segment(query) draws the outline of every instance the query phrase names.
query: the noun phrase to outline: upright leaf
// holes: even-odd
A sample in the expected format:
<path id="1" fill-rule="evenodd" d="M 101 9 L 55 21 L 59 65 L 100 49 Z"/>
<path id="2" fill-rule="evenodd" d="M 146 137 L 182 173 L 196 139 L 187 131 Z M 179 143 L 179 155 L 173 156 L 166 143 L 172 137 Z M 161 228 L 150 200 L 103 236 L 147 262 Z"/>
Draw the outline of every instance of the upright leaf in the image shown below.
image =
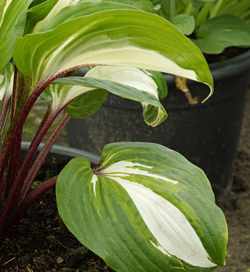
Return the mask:
<path id="1" fill-rule="evenodd" d="M 83 0 L 49 0 L 47 1 L 35 6 L 28 11 L 27 24 L 25 30 L 25 34 L 30 33 L 34 33 L 36 32 L 45 24 L 52 18 L 56 16 L 62 9 L 68 6 L 77 4 L 80 1 L 82 2 Z"/>
<path id="2" fill-rule="evenodd" d="M 27 9 L 32 0 L 1 0 L 0 9 L 1 7 L 0 16 L 0 70 L 11 60 L 14 50 L 17 39 L 21 37 L 23 34 L 24 29 L 26 20 L 26 15 Z M 5 3 L 5 5 L 2 4 Z"/>
<path id="3" fill-rule="evenodd" d="M 45 7 L 40 6 L 35 9 L 30 10 L 32 17 L 30 22 L 31 28 L 33 32 L 43 32 L 54 29 L 59 25 L 65 22 L 100 11 L 104 11 L 122 9 L 139 9 L 137 8 L 123 3 L 109 2 L 101 2 L 101 0 L 80 0 L 75 6 L 76 2 L 70 2 L 70 5 L 65 5 L 65 3 L 61 4 L 55 11 L 53 7 L 53 9 L 49 14 L 47 10 L 45 13 L 44 8 L 50 8 L 54 2 L 59 0 L 51 0 L 43 4 Z M 40 21 L 41 14 L 46 17 L 44 20 Z"/>
<path id="4" fill-rule="evenodd" d="M 59 0 L 48 0 L 50 1 L 45 1 L 36 5 L 35 6 L 30 8 L 27 13 L 27 21 L 24 34 L 32 33 L 34 29 L 38 23 L 39 22 L 45 19 L 48 15 Z"/>
<path id="5" fill-rule="evenodd" d="M 116 271 L 132 271 L 137 272 L 144 271 L 166 271 L 170 272 L 183 271 L 204 272 L 213 271 L 217 265 L 224 265 L 227 240 L 227 228 L 224 216 L 220 209 L 215 205 L 214 198 L 210 185 L 203 171 L 192 164 L 179 154 L 160 145 L 147 143 L 130 143 L 115 143 L 106 146 L 99 164 L 97 168 L 91 170 L 89 160 L 82 158 L 75 158 L 66 166 L 59 176 L 56 187 L 57 201 L 59 212 L 64 222 L 71 232 L 77 237 L 79 241 L 104 259 L 107 264 Z"/>

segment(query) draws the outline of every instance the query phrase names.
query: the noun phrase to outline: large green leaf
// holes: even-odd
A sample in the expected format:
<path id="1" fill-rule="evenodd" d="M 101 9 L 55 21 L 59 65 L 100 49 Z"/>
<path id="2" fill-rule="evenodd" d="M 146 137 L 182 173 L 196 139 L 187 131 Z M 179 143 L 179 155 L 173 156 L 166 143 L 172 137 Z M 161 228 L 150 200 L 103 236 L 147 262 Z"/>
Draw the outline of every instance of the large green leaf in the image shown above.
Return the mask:
<path id="1" fill-rule="evenodd" d="M 98 66 L 91 69 L 84 78 L 72 77 L 56 79 L 50 86 L 50 90 L 52 98 L 52 109 L 62 108 L 75 98 L 82 94 L 98 89 L 106 90 L 116 95 L 129 99 L 141 102 L 143 109 L 144 118 L 147 124 L 155 127 L 165 120 L 167 117 L 165 110 L 159 101 L 159 95 L 161 98 L 165 97 L 167 90 L 164 78 L 161 73 L 142 70 L 136 68 L 126 67 Z M 75 105 L 74 101 L 67 106 L 66 109 L 69 114 L 75 118 L 86 118 L 95 112 L 106 98 L 106 94 L 104 93 L 98 97 L 99 96 L 85 96 L 81 98 L 81 108 L 79 99 Z M 86 108 L 91 109 L 90 113 L 87 112 Z"/>
<path id="2" fill-rule="evenodd" d="M 102 11 L 68 21 L 60 25 L 51 31 L 29 35 L 19 39 L 14 54 L 14 60 L 19 70 L 24 75 L 25 86 L 31 92 L 37 88 L 42 89 L 55 78 L 69 71 L 80 67 L 94 65 L 107 65 L 128 66 L 161 71 L 171 73 L 200 81 L 209 85 L 212 89 L 213 81 L 207 64 L 201 52 L 182 34 L 171 24 L 158 16 L 145 12 L 134 10 L 112 10 L 108 11 Z"/>
<path id="3" fill-rule="evenodd" d="M 7 65 L 7 63 L 11 60 L 14 50 L 17 39 L 21 37 L 23 34 L 24 29 L 26 20 L 26 15 L 27 9 L 32 0 L 1 0 L 0 9 L 1 7 L 0 14 L 0 70 Z"/>
<path id="4" fill-rule="evenodd" d="M 224 216 L 220 209 L 215 205 L 214 198 L 210 185 L 203 171 L 192 164 L 179 154 L 160 145 L 148 143 L 131 143 L 127 142 L 107 145 L 104 149 L 102 157 L 97 168 L 91 170 L 89 161 L 84 158 L 75 158 L 66 166 L 59 176 L 56 187 L 57 202 L 60 214 L 65 224 L 81 243 L 103 258 L 108 265 L 116 271 L 132 271 L 136 272 L 145 271 L 166 271 L 170 272 L 183 271 L 213 271 L 217 265 L 224 265 L 227 240 L 227 228 Z"/>
<path id="5" fill-rule="evenodd" d="M 223 52 L 224 49 L 231 46 L 236 46 L 240 47 L 241 46 L 250 47 L 250 25 L 243 20 L 233 15 L 224 15 L 215 17 L 207 21 L 201 25 L 196 34 L 198 39 L 192 39 L 193 42 L 200 48 L 202 52 L 210 54 L 217 54 Z"/>

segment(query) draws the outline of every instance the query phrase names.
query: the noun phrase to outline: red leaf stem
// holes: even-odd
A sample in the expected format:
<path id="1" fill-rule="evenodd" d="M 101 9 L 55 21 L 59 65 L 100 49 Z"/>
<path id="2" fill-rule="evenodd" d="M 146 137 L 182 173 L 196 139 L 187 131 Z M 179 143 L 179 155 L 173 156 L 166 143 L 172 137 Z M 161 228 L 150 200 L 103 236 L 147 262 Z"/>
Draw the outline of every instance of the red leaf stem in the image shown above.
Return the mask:
<path id="1" fill-rule="evenodd" d="M 46 143 L 36 159 L 25 180 L 19 197 L 18 203 L 19 203 L 24 199 L 28 192 L 30 188 L 30 187 L 42 165 L 50 150 L 54 144 L 56 140 L 61 133 L 65 126 L 67 124 L 71 117 L 68 113 L 65 113 L 65 114 L 52 134 L 49 139 Z M 58 114 L 57 112 L 56 117 Z"/>

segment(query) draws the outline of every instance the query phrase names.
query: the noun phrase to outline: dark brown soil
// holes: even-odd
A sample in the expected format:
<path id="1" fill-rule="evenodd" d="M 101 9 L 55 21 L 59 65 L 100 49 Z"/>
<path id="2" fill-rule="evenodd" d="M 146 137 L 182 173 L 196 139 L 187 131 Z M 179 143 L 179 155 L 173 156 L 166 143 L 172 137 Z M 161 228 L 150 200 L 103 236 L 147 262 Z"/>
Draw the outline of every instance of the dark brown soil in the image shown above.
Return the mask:
<path id="1" fill-rule="evenodd" d="M 58 215 L 54 189 L 50 189 L 34 203 L 30 209 L 26 213 L 24 217 L 21 221 L 14 237 L 4 238 L 0 243 L 0 271 L 25 271 L 29 272 L 42 271 L 74 271 L 78 272 L 83 271 L 112 271 L 102 260 L 80 244 L 77 240 L 67 229 Z M 48 160 L 44 165 L 33 186 L 37 186 L 41 180 L 45 180 L 55 174 L 57 175 L 66 163 L 66 160 L 59 166 L 54 160 Z"/>
<path id="2" fill-rule="evenodd" d="M 14 237 L 7 239 L 3 239 L 0 244 L 0 271 L 23 271 L 27 272 L 38 271 L 112 271 L 104 262 L 80 244 L 69 232 L 63 224 L 58 215 L 56 206 L 54 190 L 51 189 L 36 202 L 30 209 L 22 220 Z M 226 197 L 220 205 L 225 214 L 227 220 L 229 232 L 229 238 L 227 258 L 227 265 L 216 269 L 217 272 L 243 272 L 250 271 L 250 90 L 249 88 L 248 98 L 239 149 L 233 187 Z"/>
<path id="3" fill-rule="evenodd" d="M 72 236 L 64 226 L 57 213 L 54 191 L 51 189 L 35 203 L 22 220 L 20 224 L 17 232 L 14 237 L 2 241 L 2 245 L 0 247 L 1 254 L 0 261 L 1 262 L 0 271 L 79 271 L 110 271 L 101 260 L 98 260 Z"/>

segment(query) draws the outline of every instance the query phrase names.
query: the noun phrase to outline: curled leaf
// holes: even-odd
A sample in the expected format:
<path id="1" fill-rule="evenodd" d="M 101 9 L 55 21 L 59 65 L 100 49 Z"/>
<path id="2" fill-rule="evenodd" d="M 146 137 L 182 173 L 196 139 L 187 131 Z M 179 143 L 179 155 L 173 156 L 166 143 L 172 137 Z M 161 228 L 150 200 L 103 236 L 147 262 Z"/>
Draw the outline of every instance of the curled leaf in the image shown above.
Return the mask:
<path id="1" fill-rule="evenodd" d="M 152 72 L 130 67 L 99 66 L 90 69 L 84 77 L 71 77 L 58 79 L 50 86 L 50 90 L 52 98 L 52 109 L 63 108 L 68 104 L 69 104 L 66 109 L 70 115 L 76 118 L 86 118 L 95 112 L 100 106 L 107 96 L 106 90 L 121 97 L 141 102 L 143 109 L 143 115 L 145 120 L 148 125 L 154 126 L 158 125 L 168 117 L 165 110 L 159 101 L 159 94 L 163 98 L 166 94 L 166 84 L 163 76 L 156 72 Z M 72 100 L 81 95 L 76 102 Z M 89 94 L 95 90 L 95 95 Z"/>

